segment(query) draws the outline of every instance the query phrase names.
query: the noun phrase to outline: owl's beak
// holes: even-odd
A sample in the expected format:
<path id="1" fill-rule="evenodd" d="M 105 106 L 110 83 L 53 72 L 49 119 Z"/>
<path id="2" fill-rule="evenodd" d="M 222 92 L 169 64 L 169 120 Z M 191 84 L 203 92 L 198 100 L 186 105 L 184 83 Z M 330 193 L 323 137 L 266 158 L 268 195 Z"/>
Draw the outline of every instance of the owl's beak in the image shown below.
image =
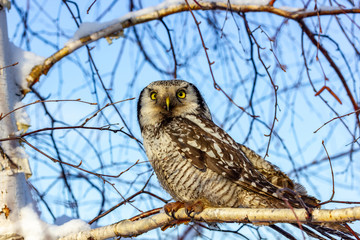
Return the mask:
<path id="1" fill-rule="evenodd" d="M 166 108 L 168 112 L 170 109 L 170 101 L 169 97 L 166 97 Z"/>

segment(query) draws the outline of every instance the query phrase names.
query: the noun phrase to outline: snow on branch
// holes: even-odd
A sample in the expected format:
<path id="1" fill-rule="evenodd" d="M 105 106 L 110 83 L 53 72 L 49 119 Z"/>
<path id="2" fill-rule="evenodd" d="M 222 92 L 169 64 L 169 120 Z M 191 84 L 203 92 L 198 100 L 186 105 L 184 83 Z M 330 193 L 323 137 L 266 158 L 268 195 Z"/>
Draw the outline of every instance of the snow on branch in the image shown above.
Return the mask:
<path id="1" fill-rule="evenodd" d="M 98 40 L 102 38 L 110 39 L 114 37 L 118 37 L 123 34 L 123 30 L 132 26 L 164 17 L 170 15 L 182 12 L 188 11 L 190 7 L 183 1 L 166 1 L 153 7 L 146 8 L 133 12 L 127 14 L 122 17 L 106 23 L 86 23 L 80 27 L 78 31 L 72 39 L 61 49 L 43 61 L 43 63 L 35 66 L 27 77 L 28 86 L 31 87 L 37 82 L 42 74 L 46 74 L 55 63 L 76 50 L 90 43 Z M 352 8 L 348 9 L 335 7 L 313 10 L 308 10 L 284 7 L 274 7 L 269 4 L 265 5 L 266 1 L 261 0 L 257 1 L 235 0 L 230 2 L 223 0 L 224 1 L 189 1 L 189 5 L 192 10 L 223 10 L 237 12 L 266 12 L 275 14 L 290 19 L 299 21 L 300 20 L 309 17 L 324 15 L 333 15 L 353 13 L 360 13 L 360 8 Z M 248 5 L 251 1 L 253 5 Z"/>
<path id="2" fill-rule="evenodd" d="M 195 215 L 192 219 L 186 214 L 185 209 L 181 209 L 175 213 L 175 218 L 182 221 L 180 222 L 194 221 L 210 223 L 208 222 L 226 222 L 249 223 L 259 223 L 263 224 L 270 223 L 314 223 L 337 222 L 341 223 L 346 222 L 351 222 L 356 220 L 360 220 L 360 207 L 355 207 L 351 208 L 347 208 L 331 210 L 325 210 L 315 209 L 312 214 L 311 219 L 310 220 L 305 209 L 260 209 L 238 208 L 207 208 L 202 212 Z M 104 239 L 117 236 L 126 237 L 136 236 L 149 231 L 163 226 L 175 224 L 177 222 L 165 213 L 161 213 L 142 219 L 134 221 L 128 220 L 124 220 L 114 224 L 70 235 L 59 239 L 62 240 Z"/>

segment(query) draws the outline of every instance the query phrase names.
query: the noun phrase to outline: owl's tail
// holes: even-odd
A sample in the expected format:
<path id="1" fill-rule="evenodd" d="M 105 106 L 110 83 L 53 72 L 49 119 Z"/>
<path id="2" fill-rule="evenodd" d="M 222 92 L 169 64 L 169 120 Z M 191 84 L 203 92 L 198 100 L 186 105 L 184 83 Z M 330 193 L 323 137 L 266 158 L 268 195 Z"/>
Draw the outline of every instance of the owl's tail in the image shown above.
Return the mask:
<path id="1" fill-rule="evenodd" d="M 360 240 L 360 235 L 352 230 L 346 223 L 311 223 L 300 226 L 294 222 L 292 225 L 303 230 L 308 235 L 317 239 L 339 239 L 339 238 L 347 240 Z M 307 195 L 303 195 L 300 200 L 302 202 L 301 206 L 306 206 L 312 208 L 318 208 L 319 200 L 313 197 Z"/>
<path id="2" fill-rule="evenodd" d="M 359 240 L 359 234 L 349 229 L 345 225 L 338 223 L 324 223 L 322 224 L 305 224 L 312 229 L 310 229 L 303 225 L 301 228 L 305 232 L 310 236 L 315 238 L 318 239 L 324 240 L 329 239 L 334 240 L 339 238 L 347 240 L 355 240 L 355 239 Z M 300 228 L 298 224 L 292 224 L 295 226 L 299 228 Z"/>

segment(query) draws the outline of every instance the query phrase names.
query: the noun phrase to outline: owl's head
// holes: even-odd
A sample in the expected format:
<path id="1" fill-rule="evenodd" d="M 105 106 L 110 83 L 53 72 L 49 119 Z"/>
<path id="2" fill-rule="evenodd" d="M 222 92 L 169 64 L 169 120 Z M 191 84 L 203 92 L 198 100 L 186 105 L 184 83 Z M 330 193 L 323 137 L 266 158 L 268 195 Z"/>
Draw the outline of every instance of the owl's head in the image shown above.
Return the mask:
<path id="1" fill-rule="evenodd" d="M 185 117 L 189 114 L 201 115 L 203 117 L 211 120 L 211 114 L 205 102 L 198 89 L 191 83 L 181 80 L 168 80 L 164 81 L 157 81 L 153 82 L 143 89 L 139 97 L 137 110 L 138 112 L 138 121 L 142 130 L 145 126 L 155 125 L 175 117 Z"/>

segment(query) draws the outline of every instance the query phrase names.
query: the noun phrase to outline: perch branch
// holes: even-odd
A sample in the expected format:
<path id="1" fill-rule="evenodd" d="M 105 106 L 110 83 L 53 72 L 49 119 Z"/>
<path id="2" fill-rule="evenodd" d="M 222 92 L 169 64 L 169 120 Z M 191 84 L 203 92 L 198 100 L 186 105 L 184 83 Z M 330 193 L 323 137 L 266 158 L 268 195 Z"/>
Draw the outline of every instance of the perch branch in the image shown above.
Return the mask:
<path id="1" fill-rule="evenodd" d="M 260 209 L 238 208 L 207 208 L 202 212 L 190 218 L 185 211 L 185 209 L 181 209 L 175 213 L 175 218 L 179 220 L 203 222 L 227 222 L 250 223 L 295 223 L 299 222 L 304 223 L 313 223 L 336 222 L 342 223 L 347 222 L 351 222 L 356 220 L 360 220 L 360 207 L 349 208 L 326 210 L 315 209 L 312 214 L 312 219 L 308 220 L 308 215 L 306 209 Z M 160 213 L 146 218 L 135 220 L 137 221 L 124 220 L 114 224 L 78 233 L 68 235 L 59 239 L 60 240 L 71 240 L 94 239 L 104 239 L 118 236 L 123 237 L 129 237 L 136 236 L 165 225 L 172 224 L 175 220 L 165 213 Z"/>

